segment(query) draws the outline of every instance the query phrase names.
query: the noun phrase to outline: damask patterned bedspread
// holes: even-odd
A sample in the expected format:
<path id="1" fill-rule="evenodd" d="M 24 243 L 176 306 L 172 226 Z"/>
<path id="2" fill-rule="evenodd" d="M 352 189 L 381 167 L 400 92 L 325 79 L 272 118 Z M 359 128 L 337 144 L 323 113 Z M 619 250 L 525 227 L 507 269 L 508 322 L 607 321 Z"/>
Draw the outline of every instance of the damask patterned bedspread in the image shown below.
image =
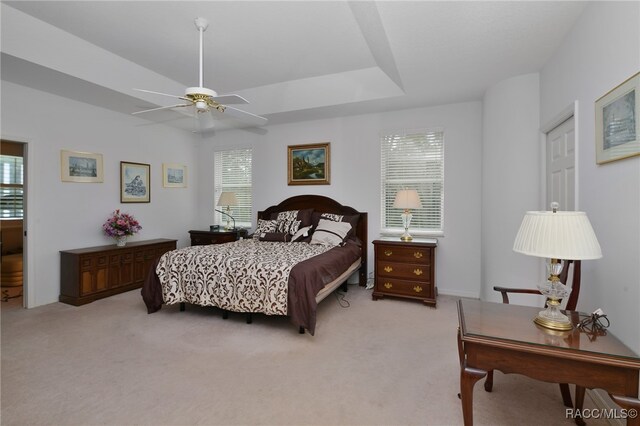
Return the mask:
<path id="1" fill-rule="evenodd" d="M 156 273 L 161 284 L 164 303 L 171 304 L 183 302 L 205 306 L 215 306 L 229 311 L 242 312 L 258 312 L 271 315 L 287 315 L 288 307 L 288 284 L 290 272 L 296 264 L 328 251 L 332 247 L 302 243 L 261 242 L 251 239 L 224 244 L 193 246 L 165 253 L 159 260 Z"/>

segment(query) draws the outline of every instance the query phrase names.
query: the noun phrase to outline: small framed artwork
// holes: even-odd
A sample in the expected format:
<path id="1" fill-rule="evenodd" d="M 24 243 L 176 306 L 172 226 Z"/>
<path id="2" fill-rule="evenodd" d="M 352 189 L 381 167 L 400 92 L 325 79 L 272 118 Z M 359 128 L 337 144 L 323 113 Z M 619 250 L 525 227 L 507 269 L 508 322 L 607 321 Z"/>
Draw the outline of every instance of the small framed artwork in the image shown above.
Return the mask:
<path id="1" fill-rule="evenodd" d="M 596 116 L 595 121 L 596 163 L 601 164 L 635 156 L 640 154 L 640 73 L 637 73 L 600 98 L 595 103 Z"/>
<path id="2" fill-rule="evenodd" d="M 163 167 L 162 171 L 163 175 L 163 187 L 176 188 L 187 188 L 187 169 L 186 165 L 180 164 L 167 163 L 163 163 Z"/>
<path id="3" fill-rule="evenodd" d="M 102 154 L 64 150 L 61 150 L 61 181 L 66 182 L 95 183 L 99 183 L 103 182 L 103 159 Z"/>
<path id="4" fill-rule="evenodd" d="M 150 203 L 150 164 L 126 162 L 120 161 L 121 177 L 120 199 L 121 203 Z"/>
<path id="5" fill-rule="evenodd" d="M 330 142 L 314 144 L 296 145 L 288 146 L 288 185 L 299 185 L 330 184 Z"/>

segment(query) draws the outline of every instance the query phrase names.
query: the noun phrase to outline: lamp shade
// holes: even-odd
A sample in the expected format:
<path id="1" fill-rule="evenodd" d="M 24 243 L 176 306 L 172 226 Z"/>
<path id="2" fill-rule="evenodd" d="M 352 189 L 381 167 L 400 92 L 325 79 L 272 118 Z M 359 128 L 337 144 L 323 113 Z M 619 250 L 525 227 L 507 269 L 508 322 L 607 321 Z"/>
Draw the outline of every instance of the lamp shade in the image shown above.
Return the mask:
<path id="1" fill-rule="evenodd" d="M 394 208 L 411 209 L 418 209 L 422 208 L 421 202 L 418 194 L 415 189 L 404 189 L 397 192 L 394 202 L 393 206 Z"/>
<path id="2" fill-rule="evenodd" d="M 514 243 L 513 250 L 521 254 L 547 258 L 567 260 L 578 260 L 597 259 L 602 257 L 601 248 L 588 218 L 585 212 L 571 211 L 527 211 L 524 217 Z"/>
<path id="3" fill-rule="evenodd" d="M 217 206 L 234 206 L 238 205 L 238 203 L 235 192 L 222 192 L 217 203 Z"/>

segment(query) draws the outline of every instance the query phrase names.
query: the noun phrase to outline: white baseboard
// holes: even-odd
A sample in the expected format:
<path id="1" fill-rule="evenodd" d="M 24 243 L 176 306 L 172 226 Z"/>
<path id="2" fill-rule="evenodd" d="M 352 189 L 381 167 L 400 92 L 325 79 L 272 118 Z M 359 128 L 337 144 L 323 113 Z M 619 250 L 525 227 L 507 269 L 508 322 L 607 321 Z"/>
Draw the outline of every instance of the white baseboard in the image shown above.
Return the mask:
<path id="1" fill-rule="evenodd" d="M 587 389 L 586 394 L 593 402 L 597 409 L 604 410 L 620 410 L 619 406 L 613 402 L 606 392 L 600 389 Z M 608 417 L 607 421 L 610 425 L 615 426 L 622 426 L 626 424 L 622 419 L 609 419 Z"/>

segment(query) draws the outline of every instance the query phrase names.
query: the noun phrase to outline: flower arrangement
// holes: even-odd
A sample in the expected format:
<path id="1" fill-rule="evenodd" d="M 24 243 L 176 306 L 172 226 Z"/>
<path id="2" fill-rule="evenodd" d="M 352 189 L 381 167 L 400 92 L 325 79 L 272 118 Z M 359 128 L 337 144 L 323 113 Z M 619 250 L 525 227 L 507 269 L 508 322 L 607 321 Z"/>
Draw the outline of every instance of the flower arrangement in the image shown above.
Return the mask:
<path id="1" fill-rule="evenodd" d="M 133 235 L 142 229 L 141 225 L 139 223 L 132 215 L 125 213 L 121 213 L 119 209 L 116 209 L 113 213 L 102 226 L 103 229 L 106 235 L 115 238 Z"/>

